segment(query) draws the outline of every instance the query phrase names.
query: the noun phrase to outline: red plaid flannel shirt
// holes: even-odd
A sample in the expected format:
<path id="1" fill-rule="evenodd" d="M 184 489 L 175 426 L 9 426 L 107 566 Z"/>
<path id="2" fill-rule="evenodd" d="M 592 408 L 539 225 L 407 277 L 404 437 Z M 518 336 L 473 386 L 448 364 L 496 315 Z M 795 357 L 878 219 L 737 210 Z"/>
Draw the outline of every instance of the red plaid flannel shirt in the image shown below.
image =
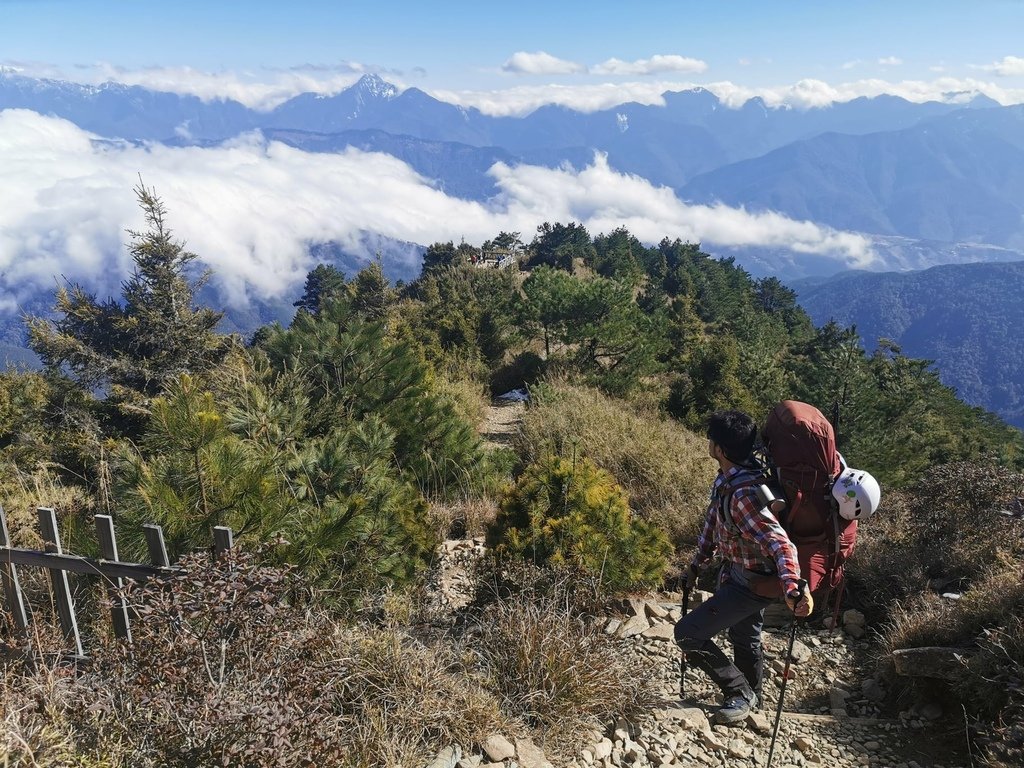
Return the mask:
<path id="1" fill-rule="evenodd" d="M 774 571 L 778 573 L 787 593 L 797 588 L 800 572 L 796 549 L 773 514 L 759 503 L 753 487 L 741 487 L 732 493 L 730 511 L 732 521 L 728 523 L 720 512 L 721 506 L 719 490 L 726 482 L 734 486 L 744 481 L 748 470 L 733 466 L 724 474 L 720 472 L 712 488 L 711 501 L 698 542 L 697 553 L 693 562 L 694 567 L 701 567 L 714 556 L 716 550 L 722 558 L 745 568 L 763 573 Z"/>

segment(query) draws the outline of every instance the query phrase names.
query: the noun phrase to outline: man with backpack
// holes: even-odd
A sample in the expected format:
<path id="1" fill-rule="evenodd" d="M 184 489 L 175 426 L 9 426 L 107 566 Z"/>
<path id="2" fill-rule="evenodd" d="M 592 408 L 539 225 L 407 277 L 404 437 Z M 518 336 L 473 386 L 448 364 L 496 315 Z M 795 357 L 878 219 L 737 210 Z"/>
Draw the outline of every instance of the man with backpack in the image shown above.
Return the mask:
<path id="1" fill-rule="evenodd" d="M 713 413 L 708 422 L 709 455 L 719 463 L 719 473 L 712 489 L 710 504 L 693 561 L 684 576 L 688 588 L 716 553 L 724 563 L 720 586 L 711 598 L 683 617 L 675 626 L 675 640 L 689 659 L 719 686 L 726 701 L 714 718 L 719 724 L 741 723 L 756 705 L 763 673 L 763 658 L 761 636 L 764 608 L 783 594 L 787 604 L 797 617 L 806 617 L 814 609 L 810 591 L 803 588 L 796 547 L 756 490 L 763 477 L 763 468 L 752 454 L 758 429 L 750 416 L 737 410 Z M 719 649 L 712 638 L 725 629 L 734 648 L 734 663 Z"/>

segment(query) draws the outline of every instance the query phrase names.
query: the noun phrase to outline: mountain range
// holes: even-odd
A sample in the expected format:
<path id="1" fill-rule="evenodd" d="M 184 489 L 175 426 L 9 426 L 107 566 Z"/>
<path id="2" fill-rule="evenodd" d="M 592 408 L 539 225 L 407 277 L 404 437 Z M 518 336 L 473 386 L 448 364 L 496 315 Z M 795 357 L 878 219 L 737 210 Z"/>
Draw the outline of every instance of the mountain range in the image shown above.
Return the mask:
<path id="1" fill-rule="evenodd" d="M 1024 430 L 1024 313 L 1024 261 L 1008 263 L 951 264 L 909 273 L 844 272 L 825 279 L 797 281 L 793 285 L 804 308 L 818 325 L 833 319 L 844 326 L 855 325 L 870 350 L 881 337 L 896 342 L 907 355 L 933 360 L 943 383 L 954 388 L 964 401 L 985 406 L 1013 425 Z"/>
<path id="2" fill-rule="evenodd" d="M 602 152 L 612 168 L 669 188 L 684 201 L 772 212 L 867 236 L 875 253 L 874 270 L 924 270 L 941 264 L 988 263 L 977 272 L 925 271 L 919 275 L 843 273 L 837 277 L 844 289 L 802 283 L 801 300 L 817 320 L 830 313 L 843 322 L 855 322 L 868 340 L 883 335 L 902 343 L 908 353 L 934 358 L 941 372 L 967 401 L 988 407 L 1020 425 L 1020 394 L 1014 381 L 1024 379 L 1024 358 L 1016 353 L 995 359 L 1013 343 L 1003 339 L 1002 351 L 975 328 L 1021 327 L 1005 287 L 984 281 L 1002 279 L 1015 286 L 1014 262 L 1024 262 L 1024 106 L 1001 106 L 987 97 L 952 94 L 948 102 L 915 103 L 893 96 L 868 97 L 811 109 L 771 107 L 757 97 L 734 109 L 702 87 L 663 94 L 663 105 L 628 103 L 590 113 L 549 105 L 522 116 L 496 116 L 442 101 L 416 88 L 401 90 L 372 74 L 334 95 L 300 94 L 270 110 L 258 111 L 232 100 L 209 100 L 112 83 L 96 86 L 29 78 L 0 70 L 0 109 L 19 108 L 64 118 L 108 141 L 159 142 L 177 146 L 214 146 L 249 130 L 307 152 L 332 153 L 351 147 L 395 156 L 448 195 L 484 203 L 500 192 L 488 170 L 496 163 L 583 168 Z M 782 279 L 829 278 L 842 264 L 782 247 L 724 247 L 705 242 L 705 251 L 734 258 L 754 275 L 776 275 Z M 391 278 L 408 279 L 407 267 L 426 243 L 392 243 L 369 232 L 385 259 L 395 249 Z M 965 311 L 976 303 L 985 308 L 985 316 L 969 327 L 944 314 L 943 306 Z M 330 257 L 355 269 L 359 259 L 329 246 Z M 994 303 L 983 297 L 990 287 L 1007 300 Z M 254 323 L 267 312 L 259 309 L 251 319 Z"/>

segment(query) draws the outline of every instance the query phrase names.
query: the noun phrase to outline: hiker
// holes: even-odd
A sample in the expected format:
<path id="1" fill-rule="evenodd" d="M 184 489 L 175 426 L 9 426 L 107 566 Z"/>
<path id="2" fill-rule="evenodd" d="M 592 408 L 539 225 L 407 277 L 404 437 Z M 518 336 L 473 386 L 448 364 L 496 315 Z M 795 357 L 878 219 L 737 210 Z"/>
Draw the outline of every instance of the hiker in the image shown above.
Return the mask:
<path id="1" fill-rule="evenodd" d="M 751 480 L 760 476 L 761 466 L 752 454 L 757 431 L 754 421 L 745 413 L 733 410 L 714 413 L 708 420 L 709 455 L 718 462 L 720 470 L 711 492 L 711 501 L 698 542 L 697 553 L 683 578 L 687 587 L 695 585 L 698 575 L 716 553 L 724 564 L 716 594 L 682 618 L 675 626 L 675 640 L 687 657 L 719 686 L 726 701 L 713 718 L 724 725 L 741 722 L 756 707 L 764 669 L 761 636 L 764 608 L 784 594 L 788 607 L 800 618 L 811 613 L 814 603 L 809 591 L 801 588 L 797 551 L 775 516 L 760 502 Z M 726 629 L 735 652 L 733 664 L 711 638 Z"/>

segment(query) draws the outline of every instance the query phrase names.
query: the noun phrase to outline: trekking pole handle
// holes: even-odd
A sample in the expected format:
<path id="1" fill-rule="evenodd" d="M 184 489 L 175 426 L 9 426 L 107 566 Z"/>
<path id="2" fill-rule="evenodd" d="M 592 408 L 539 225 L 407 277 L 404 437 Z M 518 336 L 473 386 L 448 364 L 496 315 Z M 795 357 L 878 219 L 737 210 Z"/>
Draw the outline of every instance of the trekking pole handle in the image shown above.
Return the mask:
<path id="1" fill-rule="evenodd" d="M 802 601 L 810 599 L 809 585 L 807 580 L 802 578 L 797 581 L 795 590 L 786 593 L 786 603 L 795 614 Z"/>

